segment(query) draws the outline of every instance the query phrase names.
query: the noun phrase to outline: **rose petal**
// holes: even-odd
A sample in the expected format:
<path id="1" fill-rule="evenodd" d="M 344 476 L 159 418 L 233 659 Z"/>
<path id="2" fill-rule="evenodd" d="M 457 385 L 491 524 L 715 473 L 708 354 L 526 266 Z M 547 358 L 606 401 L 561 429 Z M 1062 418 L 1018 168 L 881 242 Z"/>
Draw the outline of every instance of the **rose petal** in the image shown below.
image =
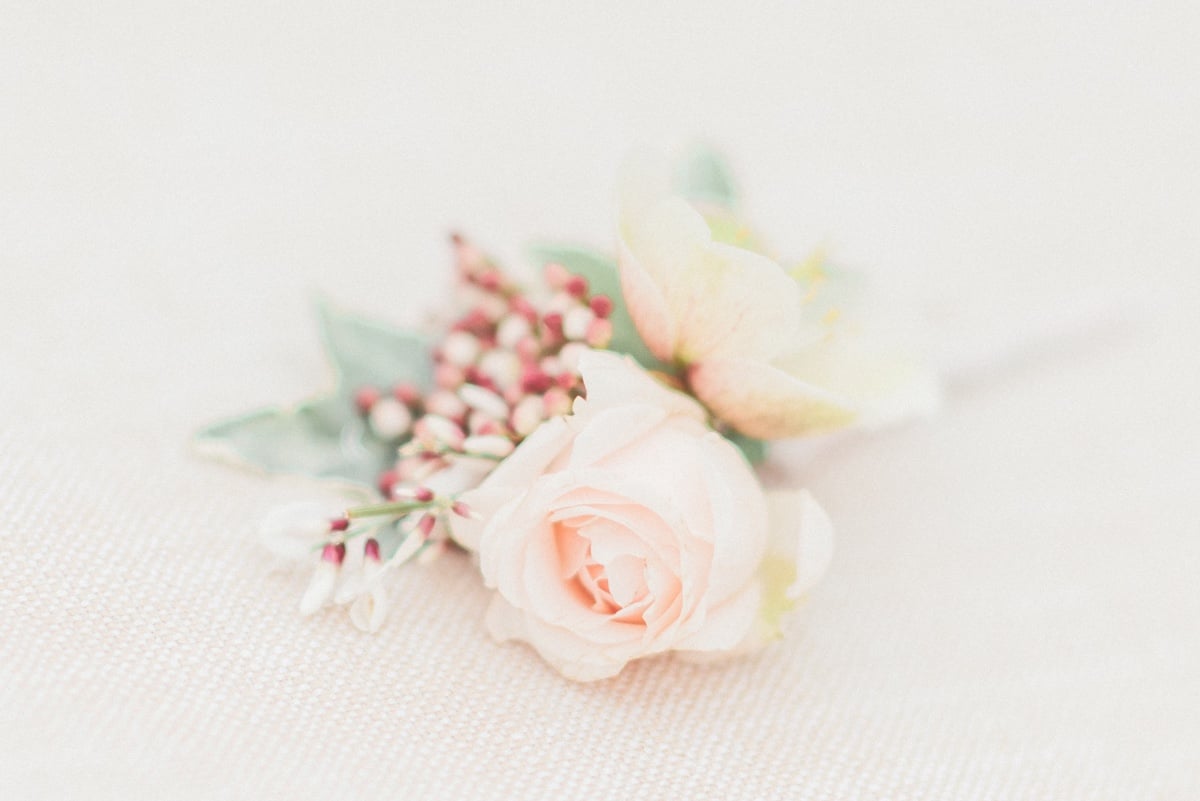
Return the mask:
<path id="1" fill-rule="evenodd" d="M 808 490 L 773 490 L 765 492 L 772 536 L 767 550 L 770 556 L 792 566 L 793 576 L 782 590 L 786 599 L 795 600 L 818 582 L 828 568 L 833 555 L 833 527 L 828 515 Z"/>
<path id="2" fill-rule="evenodd" d="M 631 358 L 606 351 L 592 351 L 585 352 L 580 358 L 579 368 L 586 390 L 587 401 L 576 415 L 575 425 L 576 430 L 606 409 L 635 405 L 657 407 L 667 414 L 688 417 L 703 421 L 707 416 L 704 410 L 695 400 L 680 392 L 671 389 L 653 378 Z"/>
<path id="3" fill-rule="evenodd" d="M 761 586 L 756 582 L 750 582 L 738 593 L 714 608 L 708 609 L 702 625 L 696 630 L 676 641 L 674 648 L 687 651 L 732 651 L 744 642 L 756 624 L 762 600 Z"/>

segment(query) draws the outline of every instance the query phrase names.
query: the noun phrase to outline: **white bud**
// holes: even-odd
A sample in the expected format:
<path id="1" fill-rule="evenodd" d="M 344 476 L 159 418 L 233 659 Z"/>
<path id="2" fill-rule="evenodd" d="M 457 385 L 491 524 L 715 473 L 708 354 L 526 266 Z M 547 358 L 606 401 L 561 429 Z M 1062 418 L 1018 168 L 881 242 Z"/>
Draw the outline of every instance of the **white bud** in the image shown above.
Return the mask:
<path id="1" fill-rule="evenodd" d="M 393 397 L 383 397 L 371 407 L 368 419 L 372 431 L 381 439 L 388 440 L 397 439 L 408 432 L 412 423 L 412 415 L 408 407 Z"/>
<path id="2" fill-rule="evenodd" d="M 299 608 L 302 615 L 309 616 L 320 610 L 333 596 L 340 570 L 340 565 L 322 558 L 318 564 L 302 597 Z"/>
<path id="3" fill-rule="evenodd" d="M 586 339 L 589 328 L 594 318 L 594 313 L 587 306 L 576 306 L 565 312 L 563 320 L 563 335 L 570 340 L 582 340 Z"/>
<path id="4" fill-rule="evenodd" d="M 472 384 L 467 384 L 459 389 L 459 397 L 469 407 L 498 420 L 503 420 L 509 412 L 508 404 L 497 394 L 483 387 Z"/>
<path id="5" fill-rule="evenodd" d="M 458 425 L 448 418 L 435 414 L 427 414 L 417 422 L 416 429 L 418 436 L 422 439 L 430 439 L 437 443 L 443 443 L 455 448 L 463 441 L 464 433 Z"/>
<path id="6" fill-rule="evenodd" d="M 592 348 L 580 342 L 569 342 L 563 346 L 558 355 L 559 360 L 566 369 L 575 374 L 579 373 L 579 362 L 583 355 Z"/>
<path id="7" fill-rule="evenodd" d="M 515 349 L 518 343 L 532 332 L 530 322 L 523 316 L 518 314 L 507 314 L 497 329 L 496 341 L 502 348 Z"/>
<path id="8" fill-rule="evenodd" d="M 504 391 L 516 385 L 521 377 L 521 363 L 519 358 L 514 352 L 504 349 L 497 349 L 484 354 L 479 363 L 479 369 L 481 373 L 495 383 L 500 390 Z"/>
<path id="9" fill-rule="evenodd" d="M 426 397 L 425 406 L 430 413 L 446 418 L 460 418 L 466 413 L 467 409 L 466 405 L 455 392 L 447 390 L 437 390 Z"/>
<path id="10" fill-rule="evenodd" d="M 259 527 L 259 537 L 262 545 L 277 556 L 293 560 L 301 560 L 310 556 L 314 547 L 329 536 L 331 519 L 338 516 L 338 512 L 323 504 L 315 502 L 301 502 L 275 507 L 265 516 Z"/>
<path id="11" fill-rule="evenodd" d="M 388 608 L 388 601 L 386 591 L 381 583 L 377 582 L 371 589 L 357 597 L 352 604 L 349 612 L 352 623 L 359 629 L 365 632 L 372 633 L 378 631 L 386 620 Z"/>
<path id="12" fill-rule="evenodd" d="M 480 343 L 477 337 L 467 331 L 452 331 L 446 336 L 441 345 L 440 349 L 443 360 L 460 367 L 467 367 L 474 363 L 480 352 Z"/>
<path id="13" fill-rule="evenodd" d="M 540 396 L 528 395 L 520 400 L 514 408 L 511 418 L 511 424 L 514 431 L 522 437 L 528 436 L 538 427 L 545 418 L 544 401 Z"/>
<path id="14" fill-rule="evenodd" d="M 498 435 L 482 435 L 467 437 L 463 445 L 463 450 L 470 454 L 476 454 L 500 458 L 508 456 L 514 449 L 513 442 L 506 437 Z"/>

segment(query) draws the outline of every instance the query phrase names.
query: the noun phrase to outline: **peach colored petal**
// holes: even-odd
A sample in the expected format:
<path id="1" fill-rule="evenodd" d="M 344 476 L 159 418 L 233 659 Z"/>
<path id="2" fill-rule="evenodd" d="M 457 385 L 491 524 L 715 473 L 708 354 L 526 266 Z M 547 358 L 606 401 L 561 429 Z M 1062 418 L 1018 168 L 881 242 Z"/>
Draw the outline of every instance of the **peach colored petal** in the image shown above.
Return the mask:
<path id="1" fill-rule="evenodd" d="M 697 395 L 718 418 L 746 435 L 762 439 L 779 439 L 810 434 L 842 427 L 854 420 L 855 410 L 848 400 L 814 384 L 803 381 L 767 363 L 727 359 L 706 362 L 693 366 L 689 372 L 690 385 Z"/>
<path id="2" fill-rule="evenodd" d="M 739 450 L 726 439 L 713 432 L 700 441 L 705 452 L 703 482 L 712 516 L 713 564 L 706 600 L 709 604 L 719 604 L 751 582 L 766 549 L 769 534 L 768 509 L 756 477 L 745 466 L 745 459 Z"/>
<path id="3" fill-rule="evenodd" d="M 761 589 L 757 582 L 750 582 L 739 592 L 721 604 L 708 610 L 701 626 L 677 642 L 675 647 L 679 650 L 690 651 L 731 651 L 746 639 L 755 626 L 761 603 Z"/>

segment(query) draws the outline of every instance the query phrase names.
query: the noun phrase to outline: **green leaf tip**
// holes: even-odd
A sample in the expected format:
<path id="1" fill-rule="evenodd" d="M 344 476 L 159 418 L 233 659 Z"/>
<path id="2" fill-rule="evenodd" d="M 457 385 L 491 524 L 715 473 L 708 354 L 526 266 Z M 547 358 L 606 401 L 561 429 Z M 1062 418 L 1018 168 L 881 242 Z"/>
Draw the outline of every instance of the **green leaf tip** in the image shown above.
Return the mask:
<path id="1" fill-rule="evenodd" d="M 707 147 L 696 147 L 680 164 L 676 178 L 676 189 L 690 200 L 717 205 L 728 210 L 734 209 L 738 202 L 737 186 L 727 160 L 717 150 Z"/>

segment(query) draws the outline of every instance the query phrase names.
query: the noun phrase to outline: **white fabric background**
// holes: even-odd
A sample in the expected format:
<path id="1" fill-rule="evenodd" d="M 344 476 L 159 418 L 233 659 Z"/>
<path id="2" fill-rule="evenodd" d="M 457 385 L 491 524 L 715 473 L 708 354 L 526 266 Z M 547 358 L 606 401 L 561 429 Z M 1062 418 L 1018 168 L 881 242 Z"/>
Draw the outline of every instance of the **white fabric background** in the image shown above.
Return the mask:
<path id="1" fill-rule="evenodd" d="M 4 799 L 610 798 L 845 799 L 1192 799 L 1200 795 L 1200 288 L 1200 13 L 1184 3 L 871 4 L 475 4 L 39 4 L 16 1 L 0 8 L 0 791 Z M 956 385 L 941 420 L 842 444 L 801 475 L 839 525 L 839 552 L 792 638 L 760 658 L 717 669 L 649 662 L 597 686 L 567 684 L 522 647 L 492 645 L 479 625 L 486 597 L 463 557 L 408 572 L 393 588 L 401 603 L 379 637 L 362 636 L 337 612 L 304 622 L 292 611 L 306 577 L 275 571 L 251 544 L 255 521 L 274 504 L 309 497 L 309 489 L 199 460 L 185 446 L 195 426 L 250 407 L 301 398 L 326 381 L 307 304 L 313 290 L 401 322 L 436 300 L 447 277 L 444 232 L 457 225 L 505 257 L 536 236 L 607 242 L 613 169 L 629 144 L 676 145 L 704 135 L 733 154 L 756 217 L 782 250 L 799 253 L 824 240 L 842 260 L 888 272 L 965 335 L 987 338 L 1033 314 L 1069 314 L 1088 296 L 1117 297 L 1128 321 L 1032 350 Z"/>

